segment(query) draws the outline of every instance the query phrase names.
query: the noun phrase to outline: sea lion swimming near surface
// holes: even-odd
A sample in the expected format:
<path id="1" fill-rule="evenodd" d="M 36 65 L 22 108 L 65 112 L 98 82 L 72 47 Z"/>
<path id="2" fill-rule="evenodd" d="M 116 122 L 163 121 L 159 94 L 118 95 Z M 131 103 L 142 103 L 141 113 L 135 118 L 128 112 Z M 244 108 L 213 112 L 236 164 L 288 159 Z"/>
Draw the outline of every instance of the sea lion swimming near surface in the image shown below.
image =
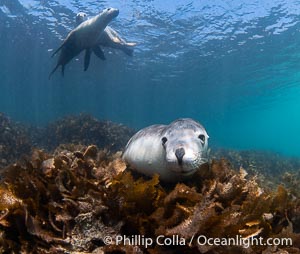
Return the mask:
<path id="1" fill-rule="evenodd" d="M 64 71 L 65 65 L 82 51 L 85 50 L 85 54 L 84 65 L 85 66 L 84 70 L 86 70 L 89 64 L 92 49 L 98 57 L 103 58 L 104 54 L 98 46 L 97 41 L 100 35 L 104 30 L 105 28 L 113 18 L 117 17 L 119 13 L 119 9 L 108 8 L 103 10 L 100 14 L 83 22 L 70 32 L 60 47 L 53 53 L 52 57 L 59 51 L 61 51 L 57 64 L 50 74 L 49 79 L 59 66 L 63 67 L 62 68 L 62 75 L 64 75 Z"/>
<path id="2" fill-rule="evenodd" d="M 97 44 L 101 46 L 108 47 L 121 50 L 122 51 L 129 56 L 132 56 L 133 52 L 133 47 L 137 45 L 135 44 L 137 43 L 127 42 L 120 36 L 116 30 L 109 26 L 107 26 L 104 30 L 99 37 L 97 41 Z M 76 24 L 78 25 L 87 20 L 88 19 L 87 14 L 83 12 L 79 12 L 76 16 Z"/>
<path id="3" fill-rule="evenodd" d="M 183 180 L 195 173 L 200 166 L 208 161 L 208 134 L 202 125 L 192 119 L 186 118 L 173 121 L 170 125 L 153 125 L 145 128 L 136 133 L 129 141 L 125 148 L 123 155 L 123 158 L 130 167 L 146 175 L 151 176 L 156 173 L 160 174 L 160 179 L 167 181 L 174 181 Z"/>

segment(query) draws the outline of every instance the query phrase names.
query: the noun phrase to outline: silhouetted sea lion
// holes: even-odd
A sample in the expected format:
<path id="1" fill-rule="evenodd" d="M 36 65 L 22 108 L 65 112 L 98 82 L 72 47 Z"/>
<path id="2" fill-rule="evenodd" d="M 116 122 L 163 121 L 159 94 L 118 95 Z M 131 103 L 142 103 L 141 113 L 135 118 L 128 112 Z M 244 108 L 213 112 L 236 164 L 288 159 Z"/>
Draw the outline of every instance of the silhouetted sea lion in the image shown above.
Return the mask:
<path id="1" fill-rule="evenodd" d="M 59 66 L 62 66 L 62 75 L 64 75 L 64 69 L 66 64 L 73 58 L 78 55 L 81 51 L 86 50 L 85 54 L 84 65 L 84 70 L 86 70 L 89 64 L 91 52 L 93 50 L 97 56 L 103 59 L 104 55 L 102 51 L 97 44 L 97 41 L 100 35 L 108 24 L 113 18 L 117 17 L 119 13 L 119 9 L 110 8 L 105 9 L 99 14 L 94 17 L 83 22 L 78 26 L 70 32 L 60 47 L 54 52 L 52 56 L 54 56 L 57 52 L 61 50 L 57 65 L 55 67 L 50 74 L 49 79 Z"/>
<path id="2" fill-rule="evenodd" d="M 143 129 L 136 133 L 129 141 L 123 154 L 123 158 L 128 165 L 134 169 L 146 175 L 151 176 L 155 173 L 159 174 L 161 179 L 167 181 L 176 181 L 181 180 L 195 173 L 200 166 L 208 161 L 208 134 L 202 125 L 192 119 L 186 118 L 173 121 L 170 125 L 153 125 Z"/>

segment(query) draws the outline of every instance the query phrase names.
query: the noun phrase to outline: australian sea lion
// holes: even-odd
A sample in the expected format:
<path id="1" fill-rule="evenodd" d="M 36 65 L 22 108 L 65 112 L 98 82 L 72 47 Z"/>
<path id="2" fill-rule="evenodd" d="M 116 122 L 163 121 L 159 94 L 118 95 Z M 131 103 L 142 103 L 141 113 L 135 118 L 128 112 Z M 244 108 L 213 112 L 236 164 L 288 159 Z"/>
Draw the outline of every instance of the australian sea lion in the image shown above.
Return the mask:
<path id="1" fill-rule="evenodd" d="M 132 42 L 127 42 L 120 36 L 116 30 L 109 26 L 107 26 L 104 30 L 99 37 L 97 41 L 97 44 L 101 46 L 108 47 L 121 50 L 122 51 L 126 54 L 130 56 L 132 56 L 134 48 L 134 46 L 137 44 Z M 83 12 L 79 12 L 76 16 L 76 24 L 78 25 L 87 20 L 88 19 L 87 14 Z"/>
<path id="2" fill-rule="evenodd" d="M 159 174 L 161 179 L 167 181 L 176 181 L 181 180 L 195 173 L 200 166 L 208 161 L 208 134 L 202 125 L 192 119 L 186 118 L 173 121 L 170 125 L 153 125 L 145 128 L 136 133 L 129 141 L 123 154 L 123 158 L 128 165 L 139 172 L 150 176 L 155 173 Z"/>
<path id="3" fill-rule="evenodd" d="M 62 66 L 62 74 L 64 74 L 64 69 L 66 64 L 73 58 L 78 55 L 81 51 L 86 50 L 85 55 L 84 65 L 86 70 L 89 64 L 92 49 L 98 57 L 103 58 L 104 54 L 98 46 L 97 41 L 100 35 L 104 30 L 111 20 L 120 14 L 118 9 L 108 8 L 103 10 L 100 14 L 83 22 L 70 32 L 60 47 L 54 52 L 52 56 L 53 56 L 59 51 L 61 51 L 57 64 L 50 74 L 49 79 L 59 66 Z"/>

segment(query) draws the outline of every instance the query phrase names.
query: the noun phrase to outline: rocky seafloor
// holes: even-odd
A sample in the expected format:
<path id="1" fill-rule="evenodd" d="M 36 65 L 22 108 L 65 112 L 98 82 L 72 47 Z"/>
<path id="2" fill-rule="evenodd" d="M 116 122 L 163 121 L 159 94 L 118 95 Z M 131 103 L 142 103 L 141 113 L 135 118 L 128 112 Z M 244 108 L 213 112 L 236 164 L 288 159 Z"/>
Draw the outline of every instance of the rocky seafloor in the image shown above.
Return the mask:
<path id="1" fill-rule="evenodd" d="M 146 178 L 128 169 L 121 158 L 121 152 L 116 151 L 123 148 L 133 131 L 124 126 L 106 122 L 101 122 L 89 116 L 82 115 L 62 119 L 39 132 L 35 131 L 34 135 L 18 125 L 7 120 L 0 125 L 5 128 L 9 125 L 9 130 L 16 135 L 7 135 L 1 128 L 0 137 L 0 145 L 6 147 L 5 152 L 0 154 L 10 165 L 2 166 L 2 175 L 0 185 L 0 253 L 206 253 L 210 254 L 221 253 L 300 253 L 300 175 L 297 161 L 268 154 L 264 156 L 260 153 L 217 150 L 213 153 L 211 161 L 206 165 L 188 182 L 173 184 L 167 184 L 159 181 L 159 177 Z M 245 240 L 263 238 L 263 244 L 259 245 L 253 244 L 247 245 L 248 241 L 241 241 L 237 244 L 202 244 L 203 236 L 214 239 L 232 239 L 238 236 Z M 291 239 L 293 244 L 277 243 L 268 247 L 265 241 L 269 239 Z M 40 134 L 48 128 L 49 132 L 42 143 Z M 15 143 L 19 145 L 24 151 L 11 148 Z M 18 140 L 18 135 L 23 138 L 21 144 Z M 38 143 L 44 149 L 36 148 Z M 119 131 L 124 139 L 120 140 Z M 94 130 L 90 136 L 89 129 Z M 276 175 L 272 174 L 272 167 Z M 121 238 L 128 238 L 125 242 Z"/>

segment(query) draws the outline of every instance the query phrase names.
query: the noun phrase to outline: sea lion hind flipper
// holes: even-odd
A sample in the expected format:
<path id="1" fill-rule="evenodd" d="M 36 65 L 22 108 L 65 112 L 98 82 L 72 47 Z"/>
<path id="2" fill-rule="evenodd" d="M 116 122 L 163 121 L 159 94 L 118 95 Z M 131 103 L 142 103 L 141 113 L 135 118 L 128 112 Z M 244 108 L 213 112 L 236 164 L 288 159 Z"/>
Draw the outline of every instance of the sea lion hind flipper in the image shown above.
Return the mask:
<path id="1" fill-rule="evenodd" d="M 51 57 L 54 57 L 62 48 L 63 47 L 67 44 L 71 44 L 69 43 L 74 40 L 74 36 L 72 32 L 71 32 L 62 43 L 59 48 L 56 49 L 54 53 L 53 53 Z"/>
<path id="2" fill-rule="evenodd" d="M 130 42 L 126 42 L 122 49 L 124 53 L 128 55 L 128 56 L 132 56 L 133 55 L 134 47 L 135 45 L 136 47 L 137 43 Z"/>
<path id="3" fill-rule="evenodd" d="M 62 76 L 64 76 L 65 65 L 63 65 L 59 64 L 59 62 L 54 68 L 49 75 L 48 79 L 49 77 L 49 81 L 50 79 L 53 74 L 58 68 L 60 65 L 61 65 L 61 72 Z"/>
<path id="4" fill-rule="evenodd" d="M 51 72 L 48 77 L 49 81 L 50 79 L 53 74 L 57 69 L 59 66 L 59 64 L 57 64 Z"/>
<path id="5" fill-rule="evenodd" d="M 61 72 L 62 76 L 64 76 L 65 65 L 62 65 Z"/>
<path id="6" fill-rule="evenodd" d="M 62 47 L 61 45 L 51 56 L 52 57 L 54 57 Z"/>
<path id="7" fill-rule="evenodd" d="M 137 43 L 132 42 L 128 42 L 127 41 L 126 46 L 131 47 L 133 47 L 137 45 Z"/>
<path id="8" fill-rule="evenodd" d="M 129 56 L 133 56 L 133 51 L 135 50 L 131 47 L 123 47 L 122 50 L 125 54 Z"/>
<path id="9" fill-rule="evenodd" d="M 64 41 L 59 48 L 57 48 L 53 54 L 52 53 L 51 57 L 54 57 L 62 48 L 65 44 L 65 41 Z"/>
<path id="10" fill-rule="evenodd" d="M 85 53 L 84 62 L 84 70 L 85 72 L 88 68 L 90 63 L 91 49 L 89 48 L 87 48 Z"/>
<path id="11" fill-rule="evenodd" d="M 94 46 L 93 48 L 93 52 L 94 52 L 96 56 L 102 60 L 106 60 L 106 58 L 103 51 L 102 50 L 99 46 Z"/>

